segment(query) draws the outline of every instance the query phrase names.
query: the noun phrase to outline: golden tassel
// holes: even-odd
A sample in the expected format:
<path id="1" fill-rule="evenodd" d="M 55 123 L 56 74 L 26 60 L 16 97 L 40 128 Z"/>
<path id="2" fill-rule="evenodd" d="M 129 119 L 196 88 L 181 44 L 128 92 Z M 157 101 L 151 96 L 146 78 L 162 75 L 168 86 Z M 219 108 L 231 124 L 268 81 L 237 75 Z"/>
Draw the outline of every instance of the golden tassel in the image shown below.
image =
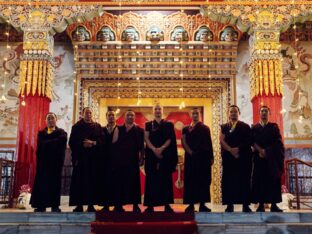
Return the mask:
<path id="1" fill-rule="evenodd" d="M 279 60 L 275 60 L 274 66 L 275 70 L 274 68 L 275 72 L 275 81 L 277 93 L 279 95 L 281 94 L 280 89 L 280 78 L 279 65 L 280 61 Z"/>
<path id="2" fill-rule="evenodd" d="M 268 62 L 267 60 L 263 60 L 263 75 L 264 87 L 265 95 L 268 96 L 269 92 L 269 83 Z"/>
<path id="3" fill-rule="evenodd" d="M 47 62 L 45 59 L 43 62 L 43 67 L 42 82 L 42 95 L 45 96 L 46 94 L 46 86 L 45 88 L 46 84 L 46 76 L 47 72 L 46 74 L 47 68 Z"/>
<path id="4" fill-rule="evenodd" d="M 284 92 L 283 85 L 283 76 L 282 63 L 279 59 L 278 61 L 279 74 L 280 86 L 280 93 L 283 97 Z"/>
<path id="5" fill-rule="evenodd" d="M 43 70 L 42 69 L 43 65 L 43 61 L 41 59 L 39 62 L 38 77 L 38 95 L 41 96 L 42 84 L 42 74 Z"/>
<path id="6" fill-rule="evenodd" d="M 25 82 L 27 65 L 26 61 L 22 60 L 20 63 L 20 78 L 18 91 L 18 95 L 24 95 L 25 87 Z"/>
<path id="7" fill-rule="evenodd" d="M 274 63 L 273 60 L 269 60 L 269 70 L 270 84 L 269 82 L 270 86 L 270 92 L 273 97 L 275 93 L 275 83 L 274 85 L 275 81 L 274 67 Z"/>
<path id="8" fill-rule="evenodd" d="M 260 90 L 259 95 L 261 95 L 263 94 L 263 77 L 262 62 L 260 61 L 258 62 L 259 70 L 259 92 Z"/>
<path id="9" fill-rule="evenodd" d="M 255 84 L 255 96 L 258 96 L 260 91 L 259 88 L 260 88 L 259 85 L 259 81 L 260 83 L 259 79 L 259 75 L 260 73 L 258 63 L 257 63 L 255 67 L 256 68 L 256 72 L 253 76 L 253 77 Z"/>
<path id="10" fill-rule="evenodd" d="M 53 72 L 52 68 L 53 70 L 51 63 L 48 63 L 47 79 L 46 92 L 46 96 L 52 100 L 52 82 L 53 78 L 52 74 Z"/>
<path id="11" fill-rule="evenodd" d="M 31 90 L 32 79 L 33 63 L 31 60 L 28 60 L 27 63 L 28 63 L 27 70 L 27 88 L 26 95 L 29 95 Z"/>
<path id="12" fill-rule="evenodd" d="M 38 75 L 39 61 L 37 60 L 34 61 L 33 71 L 32 86 L 32 95 L 34 96 L 36 94 L 38 82 Z"/>
<path id="13" fill-rule="evenodd" d="M 250 83 L 250 94 L 251 98 L 253 98 L 255 94 L 255 90 L 254 75 L 255 69 L 253 64 L 252 64 L 249 69 Z"/>

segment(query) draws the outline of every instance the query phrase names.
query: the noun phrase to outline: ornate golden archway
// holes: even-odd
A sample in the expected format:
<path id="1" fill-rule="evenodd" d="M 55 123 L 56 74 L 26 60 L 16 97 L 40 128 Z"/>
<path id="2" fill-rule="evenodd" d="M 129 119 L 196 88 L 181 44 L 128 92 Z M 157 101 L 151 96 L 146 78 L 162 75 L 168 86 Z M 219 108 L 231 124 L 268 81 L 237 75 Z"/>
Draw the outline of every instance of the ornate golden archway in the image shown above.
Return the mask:
<path id="1" fill-rule="evenodd" d="M 96 119 L 99 119 L 100 104 L 102 99 L 115 101 L 114 106 L 118 106 L 122 101 L 139 98 L 143 101 L 149 99 L 157 100 L 162 99 L 172 100 L 173 105 L 183 101 L 187 104 L 193 99 L 212 100 L 210 113 L 212 121 L 210 125 L 215 155 L 215 163 L 213 167 L 212 197 L 214 203 L 221 203 L 221 160 L 219 140 L 219 125 L 227 121 L 227 106 L 233 102 L 235 94 L 234 85 L 236 69 L 237 45 L 241 33 L 233 26 L 233 30 L 237 32 L 237 38 L 233 41 L 221 41 L 221 33 L 228 25 L 210 21 L 199 14 L 187 15 L 186 13 L 178 12 L 168 14 L 150 13 L 145 15 L 130 12 L 120 15 L 115 15 L 107 13 L 91 22 L 75 24 L 71 26 L 66 30 L 72 38 L 79 27 L 83 27 L 86 37 L 82 36 L 74 43 L 76 67 L 77 71 L 76 80 L 76 99 L 75 103 L 77 118 L 83 107 L 88 106 L 92 107 Z M 147 41 L 146 31 L 158 22 L 159 26 L 163 33 L 164 41 Z M 171 33 L 177 27 L 183 27 L 188 35 L 188 41 L 172 41 Z M 197 41 L 195 35 L 201 27 L 207 27 L 213 33 L 210 41 Z M 114 41 L 99 41 L 97 36 L 102 27 L 107 27 L 113 34 Z M 138 34 L 137 41 L 122 41 L 123 30 L 130 27 Z"/>
<path id="2" fill-rule="evenodd" d="M 176 104 L 176 100 L 185 100 L 185 101 L 193 99 L 211 99 L 212 103 L 211 107 L 212 123 L 211 128 L 214 151 L 215 163 L 213 167 L 213 179 L 212 186 L 213 202 L 217 204 L 221 203 L 221 158 L 219 140 L 220 123 L 221 124 L 227 121 L 227 108 L 233 99 L 232 91 L 233 83 L 233 79 L 228 78 L 210 79 L 189 79 L 184 81 L 184 96 L 182 97 L 181 95 L 179 79 L 175 80 L 159 79 L 157 80 L 142 80 L 141 85 L 142 99 L 146 98 L 153 99 L 164 99 L 175 100 L 172 102 Z M 80 80 L 80 87 L 81 97 L 77 107 L 82 106 L 91 106 L 95 114 L 95 118 L 99 118 L 100 103 L 102 98 L 116 100 L 115 106 L 118 106 L 118 101 L 117 96 L 120 95 L 124 99 L 132 99 L 137 98 L 137 84 L 131 80 L 121 80 L 122 86 L 119 90 L 114 80 L 92 79 L 83 79 Z"/>

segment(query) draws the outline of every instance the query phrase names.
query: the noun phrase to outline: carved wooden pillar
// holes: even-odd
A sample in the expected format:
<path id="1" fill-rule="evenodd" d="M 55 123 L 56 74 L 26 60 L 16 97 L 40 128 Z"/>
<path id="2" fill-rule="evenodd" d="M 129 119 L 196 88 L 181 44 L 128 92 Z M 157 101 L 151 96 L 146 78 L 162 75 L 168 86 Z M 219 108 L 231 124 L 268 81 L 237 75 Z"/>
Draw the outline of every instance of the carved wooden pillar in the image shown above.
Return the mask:
<path id="1" fill-rule="evenodd" d="M 15 192 L 19 189 L 21 185 L 26 184 L 33 185 L 36 168 L 36 158 L 37 132 L 45 127 L 45 115 L 49 112 L 49 108 L 52 97 L 53 65 L 53 37 L 49 35 L 49 32 L 36 30 L 25 30 L 24 33 L 23 49 L 24 51 L 20 63 L 20 78 L 18 90 L 20 101 L 18 127 L 17 148 L 17 158 Z"/>
<path id="2" fill-rule="evenodd" d="M 253 120 L 254 124 L 259 122 L 260 118 L 259 110 L 260 106 L 265 105 L 271 109 L 270 121 L 278 123 L 282 136 L 283 134 L 283 121 L 281 112 L 282 108 L 283 85 L 282 76 L 282 61 L 281 63 L 282 56 L 280 52 L 279 31 L 275 30 L 256 30 L 250 39 L 250 47 L 251 57 L 249 67 L 250 80 L 251 100 L 253 107 Z"/>
<path id="3" fill-rule="evenodd" d="M 68 23 L 73 23 L 77 20 L 81 21 L 86 20 L 91 20 L 93 17 L 98 16 L 102 13 L 102 6 L 80 5 L 78 0 L 76 5 L 68 4 L 59 4 L 61 5 L 50 4 L 53 0 L 41 1 L 31 1 L 26 4 L 21 0 L 16 0 L 9 4 L 0 4 L 0 16 L 15 27 L 24 31 L 23 48 L 23 52 L 20 63 L 20 78 L 18 91 L 20 100 L 18 127 L 17 151 L 17 163 L 15 171 L 15 175 L 14 196 L 17 197 L 20 186 L 24 184 L 28 184 L 32 187 L 36 169 L 36 153 L 37 137 L 38 131 L 45 126 L 45 116 L 49 110 L 49 105 L 52 99 L 53 63 L 53 35 L 57 32 L 61 32 L 66 29 Z"/>

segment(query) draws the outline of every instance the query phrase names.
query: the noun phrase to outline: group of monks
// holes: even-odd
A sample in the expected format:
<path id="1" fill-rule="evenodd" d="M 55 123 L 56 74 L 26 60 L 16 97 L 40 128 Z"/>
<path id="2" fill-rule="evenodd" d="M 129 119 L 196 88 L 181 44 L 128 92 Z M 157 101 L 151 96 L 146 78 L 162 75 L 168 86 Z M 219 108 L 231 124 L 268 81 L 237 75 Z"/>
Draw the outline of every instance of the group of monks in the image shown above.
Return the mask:
<path id="1" fill-rule="evenodd" d="M 140 167 L 144 166 L 146 178 L 145 183 L 144 200 L 145 212 L 150 213 L 154 212 L 154 207 L 163 206 L 165 212 L 175 212 L 170 205 L 174 203 L 172 174 L 176 170 L 178 159 L 176 138 L 173 124 L 162 118 L 163 108 L 157 104 L 153 108 L 154 119 L 145 123 L 145 130 L 135 124 L 135 113 L 131 110 L 126 111 L 124 125 L 116 125 L 116 114 L 112 109 L 106 112 L 107 124 L 104 128 L 92 120 L 92 110 L 88 107 L 83 109 L 82 118 L 73 126 L 69 140 L 73 170 L 71 181 L 69 206 L 75 206 L 74 212 L 84 212 L 83 206 L 87 204 L 87 212 L 95 211 L 94 205 L 102 206 L 103 211 L 110 211 L 111 206 L 115 212 L 124 212 L 124 205 L 131 204 L 134 212 L 140 213 L 141 196 Z M 276 203 L 281 202 L 281 176 L 283 172 L 284 148 L 281 135 L 277 124 L 269 122 L 270 109 L 265 105 L 260 108 L 261 121 L 252 127 L 239 120 L 239 108 L 233 104 L 229 109 L 229 121 L 221 126 L 220 138 L 222 158 L 222 203 L 227 206 L 224 212 L 234 212 L 234 204 L 243 204 L 242 212 L 251 212 L 250 203 L 259 203 L 257 212 L 265 212 L 265 203 L 271 203 L 271 212 L 281 212 Z M 185 151 L 184 164 L 184 204 L 188 205 L 184 212 L 190 213 L 195 212 L 195 204 L 199 204 L 199 212 L 208 212 L 212 211 L 206 205 L 210 200 L 211 170 L 214 160 L 210 128 L 200 121 L 200 108 L 193 108 L 191 112 L 192 123 L 182 129 L 182 145 Z M 67 140 L 67 134 L 63 129 L 56 127 L 57 118 L 54 113 L 48 113 L 46 117 L 47 127 L 38 133 L 37 154 L 37 170 L 30 203 L 36 212 L 45 212 L 47 207 L 51 207 L 52 212 L 61 212 L 60 205 L 61 178 Z"/>

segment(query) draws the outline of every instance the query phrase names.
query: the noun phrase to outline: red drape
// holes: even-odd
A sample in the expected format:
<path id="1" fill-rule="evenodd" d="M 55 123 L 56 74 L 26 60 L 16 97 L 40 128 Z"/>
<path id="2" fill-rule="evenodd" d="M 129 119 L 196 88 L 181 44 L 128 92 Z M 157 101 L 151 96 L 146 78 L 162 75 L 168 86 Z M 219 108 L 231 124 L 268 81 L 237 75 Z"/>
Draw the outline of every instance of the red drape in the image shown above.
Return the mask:
<path id="1" fill-rule="evenodd" d="M 49 110 L 50 99 L 45 97 L 41 97 L 36 95 L 37 96 L 30 96 L 23 98 L 25 99 L 20 98 L 19 115 L 18 124 L 17 147 L 16 151 L 17 155 L 17 161 L 15 173 L 15 184 L 14 195 L 17 196 L 21 185 L 26 184 L 33 185 L 36 167 L 36 157 L 37 135 L 38 131 L 45 127 L 45 117 Z M 24 99 L 26 105 L 24 106 L 21 104 Z"/>
<path id="2" fill-rule="evenodd" d="M 284 138 L 283 122 L 282 113 L 281 115 L 282 105 L 282 96 L 273 96 L 270 94 L 267 96 L 259 96 L 255 97 L 252 99 L 253 113 L 253 123 L 255 124 L 259 122 L 260 118 L 260 114 L 259 110 L 262 105 L 267 105 L 270 109 L 270 116 L 269 118 L 271 122 L 274 122 L 278 124 L 282 138 Z M 284 171 L 282 178 L 282 184 L 285 184 L 285 173 Z M 286 171 L 286 166 L 285 169 Z"/>
<path id="3" fill-rule="evenodd" d="M 261 96 L 255 97 L 252 99 L 253 113 L 253 122 L 254 124 L 258 123 L 260 119 L 260 115 L 259 110 L 262 105 L 265 105 L 269 107 L 271 111 L 270 113 L 270 117 L 269 118 L 271 122 L 273 122 L 277 123 L 280 129 L 282 135 L 283 137 L 283 121 L 281 112 L 282 108 L 282 96 L 273 96 L 269 94 L 268 96 Z"/>

